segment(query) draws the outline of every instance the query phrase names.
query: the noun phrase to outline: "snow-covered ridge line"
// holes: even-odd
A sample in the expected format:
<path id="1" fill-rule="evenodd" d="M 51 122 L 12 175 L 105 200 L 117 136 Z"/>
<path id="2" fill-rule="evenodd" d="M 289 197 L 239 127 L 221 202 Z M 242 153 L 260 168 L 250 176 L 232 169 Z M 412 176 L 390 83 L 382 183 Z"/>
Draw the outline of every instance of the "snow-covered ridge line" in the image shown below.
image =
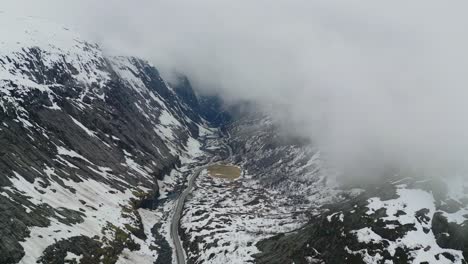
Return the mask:
<path id="1" fill-rule="evenodd" d="M 102 85 L 109 80 L 109 74 L 102 69 L 105 65 L 104 57 L 98 45 L 87 42 L 80 35 L 75 32 L 51 22 L 44 20 L 39 20 L 31 18 L 12 18 L 0 13 L 0 35 L 5 36 L 9 36 L 0 40 L 0 69 L 2 68 L 0 79 L 9 79 L 13 78 L 26 86 L 31 86 L 33 82 L 37 88 L 43 85 L 48 85 L 40 78 L 36 78 L 38 74 L 45 73 L 49 70 L 55 67 L 61 67 L 61 65 L 69 65 L 68 69 L 62 69 L 69 73 L 78 81 L 88 86 L 93 84 L 98 86 Z M 42 64 L 30 69 L 33 57 L 39 58 Z"/>
<path id="2" fill-rule="evenodd" d="M 126 258 L 143 263 L 153 263 L 158 257 L 155 244 L 161 242 L 152 237 L 152 228 L 156 220 L 148 218 L 161 213 L 149 210 L 160 194 L 160 184 L 163 192 L 172 192 L 181 176 L 172 170 L 178 166 L 187 166 L 201 153 L 199 135 L 208 131 L 206 122 L 199 113 L 189 107 L 188 101 L 167 85 L 154 67 L 144 60 L 126 57 L 106 57 L 97 45 L 86 41 L 73 31 L 50 22 L 29 18 L 11 20 L 0 13 L 0 35 L 7 36 L 0 41 L 0 160 L 0 203 L 7 208 L 6 214 L 0 214 L 0 222 L 7 227 L 11 224 L 14 232 L 7 232 L 9 228 L 0 228 L 0 263 L 49 263 L 75 259 L 95 263 L 100 261 L 126 263 Z M 80 251 L 80 247 L 73 247 L 76 243 L 86 245 L 87 252 Z"/>

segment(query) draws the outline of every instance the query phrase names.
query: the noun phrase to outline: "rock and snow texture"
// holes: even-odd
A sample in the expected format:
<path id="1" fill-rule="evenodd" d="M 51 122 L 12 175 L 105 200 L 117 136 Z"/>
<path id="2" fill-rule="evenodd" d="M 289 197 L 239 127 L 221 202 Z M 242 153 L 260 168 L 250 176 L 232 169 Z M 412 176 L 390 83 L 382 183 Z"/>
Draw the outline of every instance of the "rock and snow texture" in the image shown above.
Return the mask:
<path id="1" fill-rule="evenodd" d="M 255 246 L 255 242 L 275 234 L 287 232 L 298 228 L 307 222 L 304 212 L 306 208 L 297 207 L 293 209 L 280 205 L 284 201 L 275 200 L 275 195 L 264 190 L 258 185 L 252 185 L 251 180 L 246 177 L 231 182 L 220 179 L 215 179 L 207 175 L 206 170 L 199 177 L 197 183 L 198 189 L 193 192 L 193 197 L 187 202 L 181 226 L 184 230 L 184 239 L 188 241 L 187 245 L 190 250 L 188 256 L 197 263 L 246 263 L 254 259 L 252 255 L 259 252 Z"/>
<path id="2" fill-rule="evenodd" d="M 321 160 L 320 151 L 307 147 L 308 143 L 281 136 L 270 117 L 252 115 L 237 120 L 227 128 L 234 151 L 234 162 L 244 169 L 244 175 L 232 183 L 204 176 L 197 181 L 199 188 L 188 203 L 182 226 L 185 230 L 189 255 L 194 262 L 265 263 L 465 263 L 468 256 L 468 179 L 461 177 L 445 177 L 444 181 L 420 178 L 406 178 L 396 175 L 393 181 L 360 186 L 338 187 L 334 170 L 327 168 Z"/>
<path id="3" fill-rule="evenodd" d="M 3 12 L 0 16 L 0 136 L 0 239 L 0 263 L 59 263 L 65 261 L 80 260 L 87 263 L 154 263 L 164 239 L 155 238 L 152 228 L 161 217 L 153 208 L 160 193 L 159 183 L 163 185 L 165 195 L 176 188 L 183 175 L 172 175 L 174 184 L 166 184 L 164 176 L 180 165 L 188 166 L 200 153 L 199 131 L 205 131 L 206 121 L 194 110 L 193 91 L 187 86 L 173 90 L 160 76 L 156 69 L 143 60 L 127 57 L 106 57 L 97 45 L 86 41 L 71 30 L 41 19 L 7 17 Z"/>
<path id="4" fill-rule="evenodd" d="M 259 246 L 263 252 L 257 258 L 258 263 L 283 263 L 288 260 L 297 263 L 442 263 L 465 263 L 468 258 L 468 204 L 468 180 L 458 177 L 448 178 L 441 182 L 436 179 L 421 179 L 407 178 L 370 187 L 362 191 L 359 196 L 336 204 L 327 205 L 328 212 L 312 217 L 308 224 L 295 233 L 262 241 Z M 449 187 L 454 184 L 458 185 L 457 189 Z M 289 248 L 284 245 L 295 245 Z"/>
<path id="5" fill-rule="evenodd" d="M 366 263 L 375 263 L 384 260 L 383 252 L 386 251 L 390 256 L 394 256 L 398 248 L 406 248 L 410 253 L 413 263 L 462 263 L 463 258 L 463 251 L 449 248 L 443 248 L 438 245 L 436 236 L 432 228 L 434 216 L 437 211 L 436 207 L 436 203 L 433 196 L 429 191 L 420 189 L 408 188 L 404 185 L 398 185 L 396 190 L 398 198 L 382 201 L 379 197 L 369 198 L 367 207 L 370 210 L 365 213 L 372 216 L 378 211 L 385 210 L 386 216 L 378 218 L 386 224 L 383 228 L 389 230 L 396 229 L 400 226 L 411 226 L 412 228 L 404 235 L 395 239 L 386 239 L 375 233 L 370 226 L 354 231 L 353 231 L 358 241 L 366 244 L 379 245 L 383 250 L 373 251 L 371 255 L 369 250 L 350 251 L 350 253 L 362 255 Z M 442 210 L 438 212 L 445 214 Z M 452 219 L 448 219 L 450 223 Z"/>
<path id="6" fill-rule="evenodd" d="M 186 79 L 175 85 L 170 85 L 161 78 L 157 70 L 144 60 L 130 57 L 109 57 L 104 55 L 98 45 L 87 42 L 71 30 L 41 19 L 7 17 L 2 13 L 0 19 L 0 191 L 0 263 L 174 263 L 170 234 L 170 222 L 175 199 L 184 186 L 184 181 L 196 167 L 204 165 L 214 154 L 222 161 L 227 150 L 216 129 L 209 129 L 202 116 L 211 115 L 219 125 L 225 117 L 216 111 L 217 102 L 212 100 L 204 110 Z M 214 179 L 202 173 L 196 182 L 197 187 L 187 201 L 181 221 L 181 233 L 189 262 L 201 263 L 466 263 L 468 256 L 468 181 L 460 176 L 443 182 L 432 179 L 399 179 L 360 189 L 339 189 L 334 179 L 334 172 L 324 165 L 319 151 L 303 140 L 283 137 L 272 120 L 262 115 L 252 114 L 240 118 L 224 129 L 235 154 L 229 161 L 242 167 L 243 175 L 234 181 Z"/>
<path id="7" fill-rule="evenodd" d="M 196 181 L 196 188 L 188 199 L 181 222 L 182 234 L 189 261 L 196 263 L 247 263 L 255 260 L 254 254 L 261 253 L 256 246 L 257 241 L 276 235 L 293 231 L 307 223 L 309 214 L 319 212 L 320 205 L 338 200 L 340 192 L 334 188 L 334 184 L 327 180 L 325 169 L 320 159 L 320 154 L 305 145 L 290 141 L 280 142 L 278 130 L 269 118 L 255 116 L 246 116 L 225 129 L 230 136 L 227 143 L 233 147 L 233 158 L 224 162 L 232 162 L 241 167 L 243 172 L 240 178 L 232 181 L 212 178 L 204 170 Z M 218 154 L 228 152 L 221 143 L 215 138 L 207 141 L 207 149 Z"/>

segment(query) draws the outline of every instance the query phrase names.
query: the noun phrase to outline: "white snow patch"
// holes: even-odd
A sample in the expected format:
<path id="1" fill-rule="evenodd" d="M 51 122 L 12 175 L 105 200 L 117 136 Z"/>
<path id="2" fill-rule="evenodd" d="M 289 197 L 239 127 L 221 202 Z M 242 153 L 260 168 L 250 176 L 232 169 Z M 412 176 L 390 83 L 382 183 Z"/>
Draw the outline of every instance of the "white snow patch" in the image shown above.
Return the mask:
<path id="1" fill-rule="evenodd" d="M 462 263 L 463 257 L 462 251 L 449 249 L 440 248 L 437 243 L 431 228 L 432 217 L 436 211 L 434 198 L 431 193 L 423 190 L 415 189 L 406 189 L 406 186 L 403 184 L 398 186 L 397 193 L 399 198 L 383 201 L 377 197 L 369 199 L 368 210 L 367 214 L 371 215 L 381 208 L 385 208 L 387 216 L 380 218 L 385 221 L 396 221 L 402 225 L 409 224 L 414 224 L 416 230 L 408 231 L 405 236 L 395 241 L 385 240 L 368 228 L 352 231 L 356 236 L 360 242 L 373 243 L 379 243 L 384 240 L 389 243 L 387 250 L 393 256 L 398 247 L 407 247 L 412 250 L 411 254 L 415 258 L 413 263 L 420 263 L 426 261 L 429 263 L 447 263 L 444 257 L 437 261 L 435 256 L 440 253 L 447 252 L 453 255 L 455 259 L 454 263 Z M 375 263 L 376 259 L 368 254 L 367 250 L 364 249 L 352 252 L 362 255 L 366 263 Z M 427 216 L 429 220 L 420 222 L 414 215 L 422 209 L 428 210 Z M 395 229 L 394 225 L 386 227 L 389 229 Z M 398 211 L 402 211 L 406 214 L 397 214 Z"/>
<path id="2" fill-rule="evenodd" d="M 62 155 L 67 156 L 74 158 L 78 158 L 83 160 L 91 164 L 93 164 L 93 163 L 81 155 L 76 152 L 72 150 L 69 150 L 61 146 L 55 146 L 57 147 L 58 155 Z"/>
<path id="3" fill-rule="evenodd" d="M 96 137 L 96 132 L 93 131 L 89 129 L 80 122 L 74 118 L 70 116 L 73 122 L 83 130 L 87 133 L 85 134 L 87 134 L 92 137 Z"/>
<path id="4" fill-rule="evenodd" d="M 68 260 L 69 261 L 74 260 L 78 263 L 80 263 L 80 259 L 81 260 L 83 256 L 81 255 L 77 255 L 71 252 L 67 252 L 67 254 L 64 260 Z"/>
<path id="5" fill-rule="evenodd" d="M 374 232 L 371 228 L 367 227 L 361 229 L 356 231 L 352 231 L 357 237 L 358 241 L 362 243 L 369 243 L 374 242 L 374 243 L 382 241 L 382 237 Z"/>
<path id="6" fill-rule="evenodd" d="M 51 223 L 48 227 L 30 227 L 30 237 L 20 243 L 27 253 L 23 258 L 20 263 L 35 263 L 46 247 L 54 243 L 58 240 L 81 235 L 92 237 L 96 235 L 102 236 L 101 230 L 109 221 L 118 227 L 124 228 L 124 224 L 128 223 L 129 219 L 122 217 L 121 214 L 122 205 L 128 204 L 133 196 L 131 190 L 127 190 L 124 192 L 119 192 L 107 185 L 90 179 L 83 179 L 82 183 L 64 179 L 63 184 L 74 189 L 74 193 L 55 182 L 51 181 L 50 186 L 46 188 L 42 188 L 40 183 L 41 179 L 36 179 L 33 183 L 27 182 L 19 173 L 14 172 L 16 178 L 11 178 L 12 183 L 12 187 L 4 187 L 12 192 L 19 191 L 28 197 L 29 201 L 36 205 L 47 204 L 57 210 L 64 208 L 77 211 L 80 209 L 85 210 L 84 222 L 73 225 L 68 225 L 60 222 L 61 216 L 57 215 L 50 219 Z M 86 203 L 81 203 L 80 199 Z"/>
<path id="7" fill-rule="evenodd" d="M 150 177 L 147 171 L 145 171 L 143 167 L 140 165 L 134 160 L 126 155 L 125 156 L 125 164 L 122 164 L 128 167 L 130 169 L 138 173 L 144 177 Z"/>
<path id="8" fill-rule="evenodd" d="M 187 152 L 190 156 L 195 157 L 203 155 L 204 152 L 201 149 L 201 143 L 197 140 L 191 137 L 189 137 L 187 141 Z"/>

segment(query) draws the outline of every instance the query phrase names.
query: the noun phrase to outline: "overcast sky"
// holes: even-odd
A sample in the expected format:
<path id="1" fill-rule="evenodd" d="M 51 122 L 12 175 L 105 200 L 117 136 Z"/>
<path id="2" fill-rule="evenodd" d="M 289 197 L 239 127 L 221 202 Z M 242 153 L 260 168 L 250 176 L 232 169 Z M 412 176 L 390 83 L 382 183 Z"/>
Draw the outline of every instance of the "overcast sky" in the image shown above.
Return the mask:
<path id="1" fill-rule="evenodd" d="M 7 12 L 45 17 L 73 27 L 100 44 L 107 53 L 142 56 L 167 73 L 174 68 L 188 75 L 200 90 L 219 92 L 227 101 L 248 99 L 268 108 L 275 117 L 288 122 L 288 131 L 309 137 L 329 155 L 334 163 L 344 167 L 393 166 L 408 166 L 428 172 L 454 173 L 466 169 L 468 144 L 468 17 L 466 13 L 468 1 L 416 0 L 412 1 L 338 0 L 248 0 L 225 1 L 221 0 L 135 1 L 47 0 L 37 1 L 3 0 L 0 8 Z"/>

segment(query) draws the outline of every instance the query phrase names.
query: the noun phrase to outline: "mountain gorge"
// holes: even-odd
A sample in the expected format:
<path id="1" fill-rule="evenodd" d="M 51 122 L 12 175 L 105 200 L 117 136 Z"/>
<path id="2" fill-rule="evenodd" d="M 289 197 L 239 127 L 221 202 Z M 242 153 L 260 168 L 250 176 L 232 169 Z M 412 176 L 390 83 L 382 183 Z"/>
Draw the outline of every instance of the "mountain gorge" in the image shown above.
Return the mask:
<path id="1" fill-rule="evenodd" d="M 445 180 L 401 174 L 394 174 L 377 183 L 340 183 L 340 172 L 328 166 L 321 151 L 307 140 L 286 134 L 271 115 L 257 110 L 239 112 L 226 110 L 219 98 L 199 95 L 183 75 L 173 84 L 163 79 L 157 69 L 146 60 L 134 57 L 107 55 L 98 45 L 88 41 L 68 28 L 37 18 L 13 18 L 0 15 L 0 116 L 0 263 L 178 263 L 173 236 L 180 235 L 187 263 L 466 263 L 468 256 L 468 180 L 458 176 Z M 194 180 L 194 189 L 185 199 L 177 235 L 171 231 L 176 203 L 195 171 L 211 164 L 232 164 L 241 170 L 241 176 L 230 180 L 214 177 L 204 168 Z"/>

